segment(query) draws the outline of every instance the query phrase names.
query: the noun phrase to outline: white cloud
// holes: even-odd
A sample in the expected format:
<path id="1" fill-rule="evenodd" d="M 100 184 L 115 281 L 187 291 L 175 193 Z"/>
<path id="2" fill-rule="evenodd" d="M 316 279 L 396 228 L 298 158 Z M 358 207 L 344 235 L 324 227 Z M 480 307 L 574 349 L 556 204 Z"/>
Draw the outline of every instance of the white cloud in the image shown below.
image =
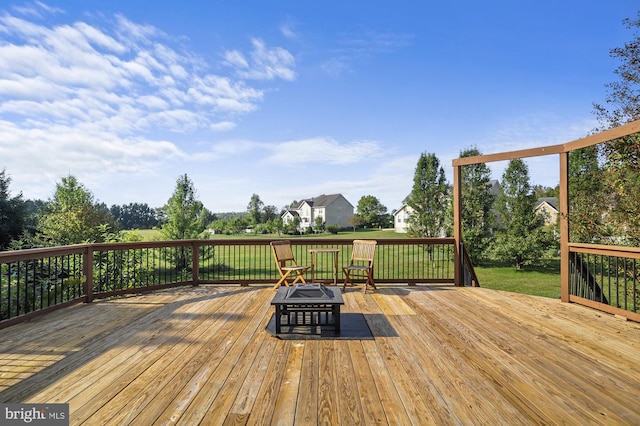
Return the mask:
<path id="1" fill-rule="evenodd" d="M 12 185 L 31 198 L 46 198 L 59 178 L 70 173 L 77 174 L 79 179 L 105 186 L 102 182 L 144 179 L 140 176 L 161 175 L 162 166 L 198 159 L 198 154 L 188 155 L 169 139 L 188 140 L 185 134 L 192 132 L 221 132 L 233 129 L 239 116 L 255 111 L 264 100 L 265 89 L 253 87 L 247 79 L 278 79 L 292 80 L 295 76 L 293 55 L 281 48 L 267 48 L 262 41 L 254 40 L 247 65 L 238 60 L 246 55 L 238 51 L 234 66 L 243 69 L 243 77 L 212 72 L 219 64 L 208 63 L 179 42 L 151 25 L 139 25 L 118 14 L 114 19 L 94 17 L 98 24 L 81 21 L 53 24 L 40 19 L 43 15 L 61 12 L 36 3 L 12 13 L 0 11 L 0 169 L 5 169 L 12 178 Z M 229 148 L 219 147 L 201 157 L 221 156 Z M 226 63 L 233 63 L 233 55 L 229 56 Z M 64 16 L 57 16 L 55 21 L 64 20 Z"/>
<path id="2" fill-rule="evenodd" d="M 382 150 L 379 144 L 373 141 L 355 141 L 342 144 L 330 138 L 318 137 L 309 139 L 288 141 L 268 145 L 268 149 L 272 153 L 267 155 L 264 161 L 271 164 L 277 164 L 299 166 L 311 163 L 316 164 L 327 164 L 344 165 L 365 162 L 381 155 Z"/>
<path id="3" fill-rule="evenodd" d="M 236 50 L 226 52 L 224 56 L 227 64 L 235 69 L 238 76 L 245 79 L 258 80 L 266 80 L 281 79 L 289 81 L 295 80 L 296 74 L 294 70 L 295 64 L 295 59 L 288 51 L 282 48 L 274 48 L 268 49 L 262 40 L 255 38 L 252 41 L 253 49 L 248 60 L 243 54 Z"/>
<path id="4" fill-rule="evenodd" d="M 236 127 L 235 123 L 231 121 L 222 121 L 217 123 L 213 123 L 210 125 L 210 129 L 217 132 L 222 131 L 227 131 L 232 129 Z"/>

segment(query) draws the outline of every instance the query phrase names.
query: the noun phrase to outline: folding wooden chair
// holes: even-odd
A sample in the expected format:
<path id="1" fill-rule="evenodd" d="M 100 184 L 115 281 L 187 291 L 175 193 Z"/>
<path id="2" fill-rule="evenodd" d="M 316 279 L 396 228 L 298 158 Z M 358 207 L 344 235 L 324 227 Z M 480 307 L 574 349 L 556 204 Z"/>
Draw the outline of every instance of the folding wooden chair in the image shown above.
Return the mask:
<path id="1" fill-rule="evenodd" d="M 350 263 L 348 266 L 343 267 L 343 271 L 345 275 L 345 280 L 343 286 L 343 292 L 347 285 L 354 286 L 353 277 L 365 277 L 364 292 L 366 293 L 368 287 L 370 286 L 374 289 L 376 289 L 373 276 L 373 269 L 375 250 L 377 243 L 375 240 L 354 240 Z"/>
<path id="2" fill-rule="evenodd" d="M 299 266 L 296 262 L 292 251 L 290 242 L 286 240 L 274 241 L 270 243 L 277 267 L 281 277 L 274 288 L 278 288 L 283 282 L 286 286 L 290 285 L 288 279 L 293 278 L 293 282 L 291 284 L 295 284 L 299 282 L 306 283 L 304 275 L 311 266 Z M 290 275 L 295 272 L 295 278 Z"/>

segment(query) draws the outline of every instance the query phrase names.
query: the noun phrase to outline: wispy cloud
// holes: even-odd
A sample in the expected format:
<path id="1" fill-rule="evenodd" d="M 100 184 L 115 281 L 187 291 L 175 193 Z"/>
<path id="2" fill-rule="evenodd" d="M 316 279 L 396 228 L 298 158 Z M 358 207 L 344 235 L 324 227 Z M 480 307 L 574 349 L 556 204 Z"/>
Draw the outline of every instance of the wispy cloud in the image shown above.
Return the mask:
<path id="1" fill-rule="evenodd" d="M 284 23 L 280 25 L 279 29 L 281 33 L 285 38 L 293 40 L 296 40 L 300 38 L 300 36 L 296 30 L 296 26 L 298 26 L 290 19 Z"/>
<path id="2" fill-rule="evenodd" d="M 370 31 L 366 31 L 361 33 L 345 34 L 339 40 L 337 46 L 330 50 L 331 57 L 322 64 L 322 69 L 330 75 L 338 75 L 349 70 L 358 62 L 374 56 L 391 52 L 410 44 L 413 38 L 410 34 L 388 32 Z"/>
<path id="3" fill-rule="evenodd" d="M 380 156 L 382 152 L 382 148 L 377 142 L 371 141 L 355 141 L 342 143 L 330 138 L 318 137 L 316 138 L 288 141 L 267 145 L 266 147 L 270 152 L 264 160 L 269 163 L 278 164 L 289 164 L 295 166 L 299 166 L 310 163 L 317 164 L 327 164 L 342 165 L 353 164 L 363 162 Z"/>
<path id="4" fill-rule="evenodd" d="M 268 48 L 262 39 L 254 38 L 252 42 L 253 49 L 248 58 L 243 54 L 236 50 L 229 51 L 225 53 L 225 60 L 228 65 L 234 68 L 237 75 L 243 79 L 258 80 L 267 80 L 280 79 L 291 81 L 296 78 L 296 74 L 294 70 L 295 64 L 295 59 L 288 51 L 282 48 Z"/>

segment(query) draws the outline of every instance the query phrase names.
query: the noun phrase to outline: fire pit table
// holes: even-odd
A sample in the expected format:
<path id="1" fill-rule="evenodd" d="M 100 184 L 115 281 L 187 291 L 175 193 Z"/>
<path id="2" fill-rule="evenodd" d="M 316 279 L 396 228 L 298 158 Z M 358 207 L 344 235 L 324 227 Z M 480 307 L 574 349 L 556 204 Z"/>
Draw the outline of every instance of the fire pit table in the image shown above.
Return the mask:
<path id="1" fill-rule="evenodd" d="M 333 326 L 336 334 L 340 334 L 340 305 L 345 304 L 339 287 L 325 287 L 323 284 L 299 284 L 289 287 L 280 287 L 271 302 L 275 307 L 275 334 L 282 334 L 282 325 L 291 326 Z"/>

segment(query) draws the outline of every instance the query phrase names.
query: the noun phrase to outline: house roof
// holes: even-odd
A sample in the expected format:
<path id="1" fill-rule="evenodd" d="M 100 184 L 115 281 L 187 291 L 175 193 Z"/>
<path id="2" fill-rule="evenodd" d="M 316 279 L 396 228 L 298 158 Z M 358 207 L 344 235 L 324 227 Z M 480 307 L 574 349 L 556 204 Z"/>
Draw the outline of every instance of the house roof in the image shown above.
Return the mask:
<path id="1" fill-rule="evenodd" d="M 541 197 L 543 198 L 539 198 L 535 208 L 537 210 L 541 205 L 545 203 L 549 205 L 554 209 L 559 212 L 559 199 L 556 197 Z"/>
<path id="2" fill-rule="evenodd" d="M 283 214 L 283 216 L 287 214 L 289 214 L 295 217 L 295 216 L 299 216 L 299 215 L 298 211 L 291 209 L 287 209 Z"/>
<path id="3" fill-rule="evenodd" d="M 305 202 L 313 207 L 323 207 L 327 206 L 336 200 L 336 199 L 341 197 L 344 198 L 347 203 L 352 204 L 341 195 L 343 194 L 332 194 L 330 195 L 322 195 L 309 199 L 305 199 L 301 200 L 295 208 L 299 208 Z"/>

